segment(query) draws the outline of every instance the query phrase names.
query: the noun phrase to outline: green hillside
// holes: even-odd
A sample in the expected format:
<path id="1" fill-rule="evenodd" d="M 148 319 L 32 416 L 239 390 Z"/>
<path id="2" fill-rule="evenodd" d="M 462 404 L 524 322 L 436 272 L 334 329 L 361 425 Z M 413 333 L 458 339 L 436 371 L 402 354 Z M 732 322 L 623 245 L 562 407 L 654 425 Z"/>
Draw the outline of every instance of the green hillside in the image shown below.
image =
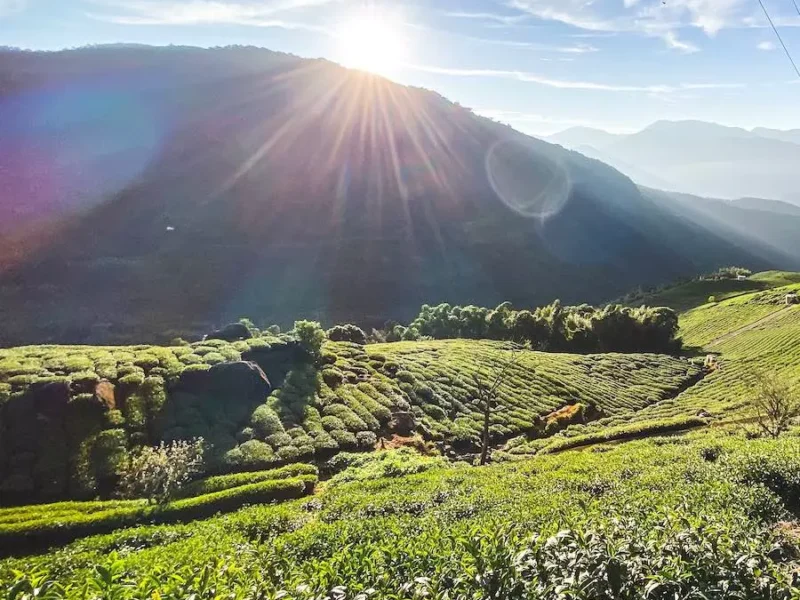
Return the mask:
<path id="1" fill-rule="evenodd" d="M 588 442 L 601 441 L 610 435 L 621 437 L 631 437 L 649 429 L 659 430 L 671 423 L 677 428 L 694 423 L 693 419 L 699 414 L 710 415 L 716 422 L 747 419 L 758 373 L 774 374 L 792 385 L 800 384 L 800 305 L 786 306 L 785 294 L 800 291 L 800 284 L 794 283 L 800 276 L 796 273 L 768 272 L 753 275 L 750 280 L 758 283 L 762 290 L 757 292 L 739 292 L 725 300 L 702 304 L 680 314 L 680 333 L 687 345 L 697 347 L 698 352 L 712 353 L 718 356 L 716 366 L 704 378 L 675 397 L 644 408 L 634 414 L 619 417 L 610 422 L 573 426 L 553 439 L 515 447 L 514 452 L 523 453 L 548 447 L 564 447 L 570 444 L 564 438 L 585 438 Z M 746 284 L 746 282 L 702 281 L 704 291 L 721 298 L 733 283 Z M 676 297 L 676 293 L 666 290 L 663 297 Z M 677 287 L 686 291 L 686 285 Z"/>
<path id="2" fill-rule="evenodd" d="M 717 280 L 708 278 L 698 279 L 677 285 L 668 286 L 658 291 L 637 296 L 635 304 L 645 304 L 651 306 L 668 306 L 679 312 L 684 312 L 707 303 L 710 297 L 714 296 L 717 302 L 756 291 L 761 291 L 792 284 L 800 283 L 800 273 L 783 271 L 766 271 L 749 276 L 745 280 L 727 279 Z"/>
<path id="3" fill-rule="evenodd" d="M 420 432 L 426 440 L 455 445 L 466 451 L 477 447 L 483 417 L 477 401 L 474 374 L 487 374 L 497 362 L 507 361 L 512 346 L 505 342 L 453 340 L 362 345 L 334 341 L 324 345 L 319 369 L 297 354 L 293 343 L 271 337 L 231 343 L 214 340 L 181 347 L 75 347 L 35 346 L 0 350 L 0 431 L 0 487 L 9 497 L 84 498 L 113 489 L 116 472 L 133 446 L 202 436 L 213 447 L 209 470 L 223 472 L 262 469 L 297 460 L 323 460 L 340 450 L 372 449 L 379 437 Z M 490 430 L 493 444 L 521 434 L 539 438 L 556 430 L 544 431 L 543 416 L 569 404 L 593 408 L 601 418 L 625 415 L 674 396 L 701 377 L 701 368 L 680 358 L 650 354 L 581 355 L 524 351 L 499 391 L 500 408 L 494 413 Z M 255 361 L 268 375 L 272 385 L 240 361 L 240 357 Z M 395 418 L 405 414 L 402 425 Z"/>

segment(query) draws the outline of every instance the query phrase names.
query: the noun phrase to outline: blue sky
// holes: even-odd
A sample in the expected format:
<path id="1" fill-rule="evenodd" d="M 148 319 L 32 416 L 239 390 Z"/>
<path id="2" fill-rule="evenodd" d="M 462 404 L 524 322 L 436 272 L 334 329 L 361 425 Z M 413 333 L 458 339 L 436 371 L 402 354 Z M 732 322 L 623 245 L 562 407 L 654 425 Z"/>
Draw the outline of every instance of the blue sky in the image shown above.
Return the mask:
<path id="1" fill-rule="evenodd" d="M 660 119 L 698 119 L 745 127 L 800 128 L 800 82 L 763 15 L 758 0 L 412 0 L 380 3 L 349 0 L 0 0 L 0 44 L 34 49 L 50 49 L 116 42 L 210 46 L 247 43 L 308 57 L 322 57 L 346 63 L 348 43 L 342 26 L 367 11 L 395 32 L 404 49 L 401 57 L 385 73 L 398 82 L 431 88 L 451 99 L 535 135 L 546 135 L 574 125 L 594 126 L 614 131 L 634 131 Z M 800 62 L 800 16 L 792 0 L 763 0 L 791 52 Z"/>

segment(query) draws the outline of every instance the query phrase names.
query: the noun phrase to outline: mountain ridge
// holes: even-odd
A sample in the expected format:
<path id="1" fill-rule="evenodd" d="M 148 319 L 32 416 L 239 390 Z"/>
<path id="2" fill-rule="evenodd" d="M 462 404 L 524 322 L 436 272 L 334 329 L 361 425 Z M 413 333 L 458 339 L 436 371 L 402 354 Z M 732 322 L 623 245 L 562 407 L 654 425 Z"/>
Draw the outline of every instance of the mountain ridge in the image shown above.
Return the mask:
<path id="1" fill-rule="evenodd" d="M 601 301 L 639 285 L 654 284 L 734 263 L 757 268 L 793 268 L 800 257 L 708 227 L 707 216 L 672 215 L 614 168 L 483 118 L 433 92 L 403 86 L 321 60 L 309 60 L 256 48 L 124 47 L 41 53 L 16 53 L 0 65 L 0 118 L 7 125 L 0 185 L 25 202 L 0 204 L 0 343 L 160 341 L 179 335 L 195 335 L 242 316 L 284 325 L 299 317 L 380 327 L 387 319 L 409 320 L 424 302 L 493 305 L 508 299 L 518 306 L 542 305 L 558 297 L 565 301 Z"/>

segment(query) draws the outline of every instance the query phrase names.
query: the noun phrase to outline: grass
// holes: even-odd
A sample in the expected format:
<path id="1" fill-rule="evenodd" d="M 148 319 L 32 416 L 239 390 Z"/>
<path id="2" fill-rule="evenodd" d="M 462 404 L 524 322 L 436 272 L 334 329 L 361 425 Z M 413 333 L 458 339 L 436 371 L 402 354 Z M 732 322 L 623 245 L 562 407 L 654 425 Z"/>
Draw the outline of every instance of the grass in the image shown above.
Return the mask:
<path id="1" fill-rule="evenodd" d="M 317 597 L 428 598 L 479 597 L 512 598 L 610 598 L 739 597 L 788 600 L 799 593 L 791 576 L 794 541 L 775 527 L 793 511 L 800 488 L 800 440 L 792 436 L 778 441 L 749 441 L 724 435 L 693 434 L 682 438 L 661 438 L 632 442 L 598 452 L 564 453 L 482 468 L 435 467 L 419 474 L 345 482 L 325 489 L 312 498 L 271 506 L 254 506 L 229 514 L 187 524 L 144 526 L 86 538 L 43 556 L 21 556 L 0 562 L 0 594 L 13 599 L 34 588 L 52 598 L 102 597 L 120 598 L 248 597 L 309 599 Z"/>

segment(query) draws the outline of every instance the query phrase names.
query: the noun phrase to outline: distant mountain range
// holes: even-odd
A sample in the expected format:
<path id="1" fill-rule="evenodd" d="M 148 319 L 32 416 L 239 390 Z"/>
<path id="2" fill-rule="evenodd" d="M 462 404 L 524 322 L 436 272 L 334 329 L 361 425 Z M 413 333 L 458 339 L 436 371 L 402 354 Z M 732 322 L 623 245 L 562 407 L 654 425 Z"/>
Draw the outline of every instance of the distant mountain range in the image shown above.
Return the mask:
<path id="1" fill-rule="evenodd" d="M 789 204 L 752 201 L 722 202 L 642 189 L 613 167 L 483 118 L 431 91 L 405 87 L 330 63 L 245 47 L 213 49 L 114 46 L 55 52 L 0 52 L 0 343 L 163 341 L 175 335 L 195 335 L 245 315 L 260 323 L 291 324 L 296 317 L 379 326 L 389 319 L 408 321 L 423 303 L 495 304 L 508 299 L 517 306 L 535 306 L 559 298 L 566 302 L 596 302 L 619 296 L 634 286 L 656 284 L 732 264 L 760 268 L 800 269 L 800 217 Z M 681 135 L 673 135 L 672 147 L 659 150 L 666 158 L 679 151 Z M 605 148 L 636 139 L 603 137 Z M 748 155 L 736 142 L 726 156 Z M 756 136 L 764 144 L 795 145 Z"/>
<path id="2" fill-rule="evenodd" d="M 637 133 L 626 135 L 613 134 L 600 130 L 582 127 L 571 128 L 546 139 L 610 164 L 643 185 L 679 192 L 729 199 L 745 197 L 780 200 L 800 205 L 800 130 L 783 131 L 763 128 L 748 130 L 697 121 L 659 121 Z"/>

